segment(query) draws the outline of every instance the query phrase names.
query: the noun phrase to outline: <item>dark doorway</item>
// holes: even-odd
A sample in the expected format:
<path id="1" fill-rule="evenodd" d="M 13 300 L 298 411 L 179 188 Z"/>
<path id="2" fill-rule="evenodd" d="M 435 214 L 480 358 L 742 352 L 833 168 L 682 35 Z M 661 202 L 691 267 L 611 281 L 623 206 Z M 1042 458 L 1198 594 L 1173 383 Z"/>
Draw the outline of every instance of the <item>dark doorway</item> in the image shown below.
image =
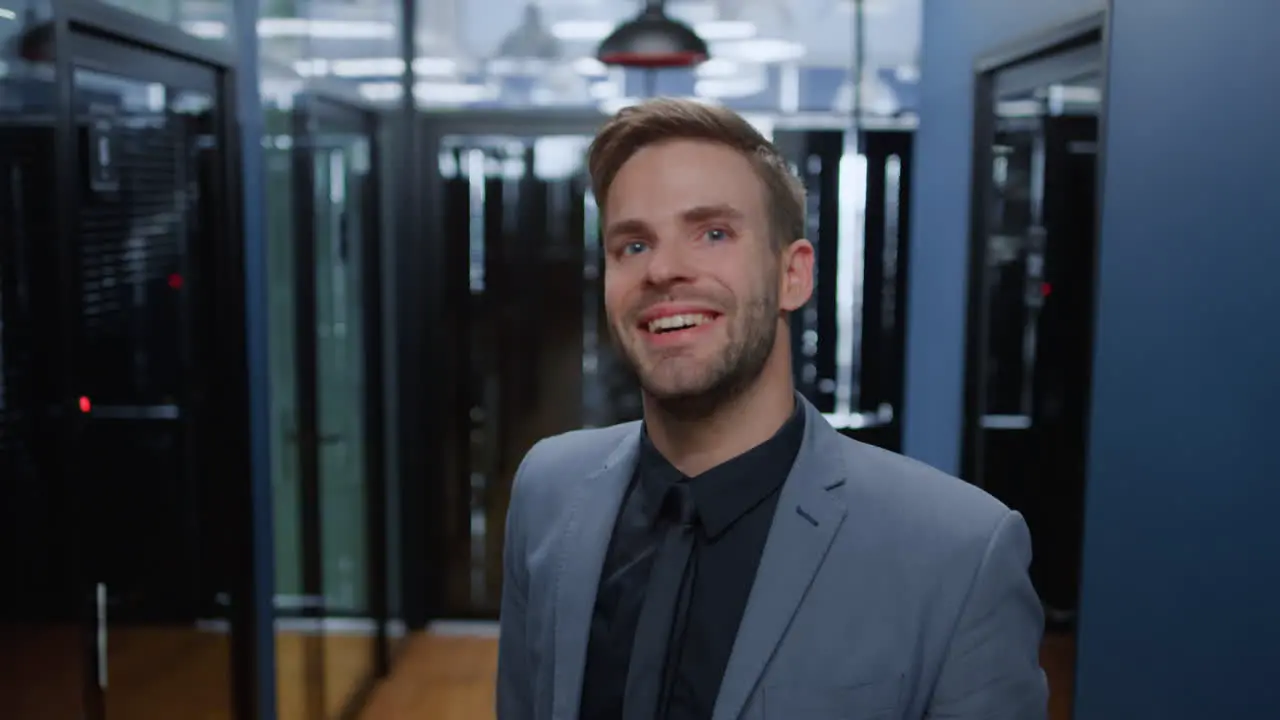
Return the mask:
<path id="1" fill-rule="evenodd" d="M 977 78 L 974 175 L 967 339 L 965 417 L 962 445 L 962 475 L 1024 515 L 1032 537 L 1033 551 L 1030 572 L 1047 618 L 1047 652 L 1054 718 L 1068 716 L 1071 691 L 1070 652 L 1077 611 L 1086 467 L 1097 246 L 1099 121 L 1103 98 L 1102 17 L 1098 15 L 1036 39 L 1024 50 L 980 66 Z"/>
<path id="2" fill-rule="evenodd" d="M 75 195 L 73 327 L 70 350 L 75 358 L 74 384 L 81 416 L 75 441 L 83 555 L 95 619 L 96 678 L 106 718 L 148 717 L 168 712 L 183 696 L 199 692 L 201 707 L 227 717 L 233 712 L 230 637 L 218 622 L 231 589 L 225 550 L 230 539 L 223 516 L 232 504 L 219 427 L 219 374 L 216 324 L 219 256 L 233 232 L 223 171 L 227 163 L 219 75 L 213 68 L 139 50 L 87 34 L 73 36 L 72 77 L 77 187 L 69 188 Z"/>
<path id="3" fill-rule="evenodd" d="M 215 47 L 121 12 L 88 4 L 66 3 L 60 22 L 35 25 L 21 39 L 23 60 L 49 69 L 56 92 L 32 95 L 21 116 L 6 116 L 4 166 L 0 254 L 4 387 L 0 425 L 0 507 L 28 516 L 5 524 L 4 561 L 16 561 L 20 591 L 4 603 L 5 717 L 127 718 L 168 716 L 182 706 L 210 717 L 233 717 L 252 701 L 245 680 L 256 656 L 245 639 L 248 572 L 249 474 L 242 273 L 229 62 Z"/>

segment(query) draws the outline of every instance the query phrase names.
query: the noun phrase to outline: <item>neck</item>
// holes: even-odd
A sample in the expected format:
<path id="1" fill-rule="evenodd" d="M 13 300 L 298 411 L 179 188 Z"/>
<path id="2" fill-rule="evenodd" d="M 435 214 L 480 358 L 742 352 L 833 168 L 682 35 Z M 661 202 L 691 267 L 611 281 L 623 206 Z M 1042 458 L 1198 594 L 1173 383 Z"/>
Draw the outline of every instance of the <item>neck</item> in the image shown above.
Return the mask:
<path id="1" fill-rule="evenodd" d="M 791 373 L 790 348 L 786 341 L 789 334 L 779 333 L 779 337 L 759 378 L 731 401 L 716 409 L 708 416 L 693 420 L 678 417 L 664 411 L 660 404 L 646 395 L 643 399 L 646 431 L 654 445 L 668 461 L 688 477 L 696 476 L 767 441 L 787 422 L 795 408 L 794 386 Z"/>

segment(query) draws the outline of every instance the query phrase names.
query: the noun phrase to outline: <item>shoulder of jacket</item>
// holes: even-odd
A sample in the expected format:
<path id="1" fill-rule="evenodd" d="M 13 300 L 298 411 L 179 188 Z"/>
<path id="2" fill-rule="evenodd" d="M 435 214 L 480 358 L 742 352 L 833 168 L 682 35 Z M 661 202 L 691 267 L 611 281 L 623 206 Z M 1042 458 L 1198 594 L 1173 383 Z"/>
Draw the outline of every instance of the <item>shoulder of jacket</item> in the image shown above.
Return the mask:
<path id="1" fill-rule="evenodd" d="M 921 538 L 932 538 L 948 545 L 957 543 L 982 545 L 1011 512 L 1006 505 L 982 489 L 918 460 L 846 438 L 841 444 L 850 481 L 844 488 L 858 497 L 850 497 L 850 506 L 872 509 L 883 516 L 893 518 L 898 525 Z"/>
<path id="2" fill-rule="evenodd" d="M 553 492 L 571 485 L 574 478 L 582 479 L 602 467 L 623 441 L 639 431 L 639 420 L 611 426 L 575 430 L 541 439 L 527 452 L 516 475 L 516 482 L 524 494 Z"/>

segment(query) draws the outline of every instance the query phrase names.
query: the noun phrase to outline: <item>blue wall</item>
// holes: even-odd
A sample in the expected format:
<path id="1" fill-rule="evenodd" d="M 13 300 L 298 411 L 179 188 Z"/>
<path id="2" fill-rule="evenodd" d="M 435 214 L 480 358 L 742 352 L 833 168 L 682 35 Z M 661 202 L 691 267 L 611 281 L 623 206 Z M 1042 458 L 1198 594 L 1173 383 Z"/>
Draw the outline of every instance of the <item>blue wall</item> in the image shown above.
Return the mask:
<path id="1" fill-rule="evenodd" d="M 979 57 L 1028 35 L 1105 7 L 1103 0 L 924 0 L 921 72 L 919 90 L 920 126 L 916 136 L 911 242 L 904 436 L 904 452 L 948 472 L 958 473 L 962 410 L 970 171 L 971 167 L 974 63 Z"/>
<path id="2" fill-rule="evenodd" d="M 1098 321 L 1087 503 L 1076 717 L 1085 720 L 1260 718 L 1280 716 L 1280 354 L 1280 22 L 1280 2 L 1271 0 L 1114 0 L 1111 37 Z"/>

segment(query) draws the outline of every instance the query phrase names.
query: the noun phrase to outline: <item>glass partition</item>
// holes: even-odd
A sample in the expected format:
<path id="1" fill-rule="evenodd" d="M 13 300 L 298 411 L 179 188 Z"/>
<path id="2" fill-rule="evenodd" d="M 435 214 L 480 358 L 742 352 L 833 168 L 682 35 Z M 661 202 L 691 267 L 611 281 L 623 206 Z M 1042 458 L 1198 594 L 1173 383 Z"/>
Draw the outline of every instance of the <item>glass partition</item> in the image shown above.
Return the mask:
<path id="1" fill-rule="evenodd" d="M 375 175 L 376 128 L 373 117 L 354 103 L 344 78 L 360 64 L 329 64 L 329 55 L 357 52 L 388 53 L 396 46 L 391 17 L 398 13 L 398 3 L 388 1 L 341 8 L 322 4 L 264 3 L 259 24 L 262 68 L 261 88 L 268 130 L 263 142 L 267 165 L 271 344 L 273 491 L 276 543 L 276 593 L 279 714 L 283 717 L 330 718 L 349 712 L 375 677 L 382 648 L 386 594 L 381 569 L 387 548 L 372 520 L 383 498 L 381 434 L 371 438 L 370 421 L 381 386 L 367 366 L 381 357 L 379 318 L 366 319 L 368 257 L 376 261 L 382 208 Z M 306 31 L 299 36 L 275 31 L 293 19 Z M 326 23 L 324 13 L 345 11 L 345 21 Z"/>

